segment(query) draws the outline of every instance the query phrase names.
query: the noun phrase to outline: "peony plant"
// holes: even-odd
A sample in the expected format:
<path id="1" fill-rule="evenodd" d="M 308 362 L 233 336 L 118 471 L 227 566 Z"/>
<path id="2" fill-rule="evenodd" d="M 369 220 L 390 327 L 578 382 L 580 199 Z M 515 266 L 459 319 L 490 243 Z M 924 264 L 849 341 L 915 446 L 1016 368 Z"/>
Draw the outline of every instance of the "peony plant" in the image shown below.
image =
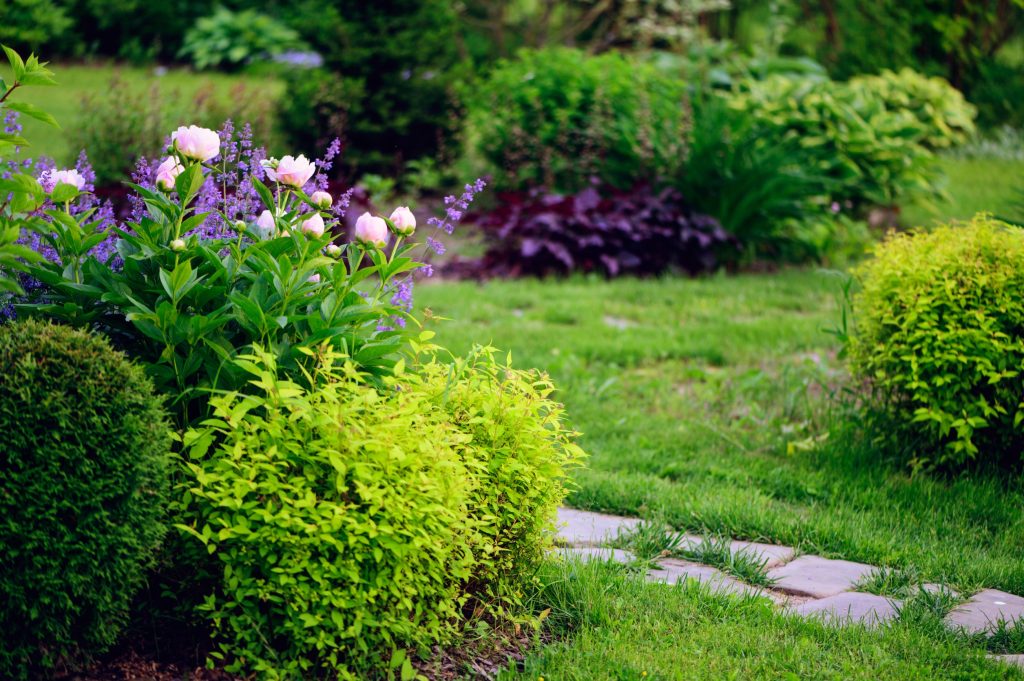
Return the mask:
<path id="1" fill-rule="evenodd" d="M 322 171 L 329 167 L 330 158 L 313 162 L 301 155 L 267 159 L 229 126 L 220 132 L 189 125 L 172 132 L 165 156 L 158 164 L 141 163 L 142 172 L 131 185 L 135 195 L 133 217 L 122 224 L 96 220 L 94 211 L 74 208 L 86 194 L 73 171 L 52 171 L 38 187 L 46 198 L 42 209 L 31 208 L 45 226 L 42 249 L 49 257 L 22 264 L 35 286 L 13 306 L 17 314 L 49 317 L 71 325 L 95 328 L 145 365 L 159 388 L 170 396 L 178 425 L 184 427 L 205 415 L 211 392 L 246 388 L 248 379 L 234 360 L 257 345 L 270 351 L 285 374 L 298 375 L 308 368 L 309 354 L 302 351 L 327 343 L 372 379 L 389 374 L 405 351 L 426 340 L 411 312 L 412 273 L 431 271 L 414 253 L 420 245 L 408 240 L 415 230 L 415 217 L 407 207 L 397 208 L 390 217 L 365 214 L 357 221 L 352 240 L 343 240 L 339 223 L 349 196 L 331 197 Z M 432 222 L 448 230 L 483 184 L 478 182 L 459 198 L 450 197 L 446 217 Z"/>
<path id="2" fill-rule="evenodd" d="M 26 270 L 31 263 L 41 259 L 41 255 L 21 242 L 26 233 L 39 233 L 45 229 L 43 218 L 35 212 L 44 204 L 45 191 L 41 182 L 26 172 L 15 159 L 0 167 L 0 257 L 0 294 L 20 294 L 24 292 L 16 274 Z M 0 77 L 0 113 L 5 125 L 0 132 L 0 158 L 19 151 L 28 142 L 20 136 L 21 127 L 17 123 L 17 114 L 22 113 L 52 125 L 57 125 L 53 117 L 31 105 L 12 99 L 12 95 L 21 87 L 35 85 L 55 85 L 52 73 L 33 54 L 25 61 L 11 48 L 2 46 L 10 65 L 14 80 L 9 84 Z M 57 189 L 58 184 L 74 186 L 82 179 L 75 170 L 56 174 L 47 173 L 51 192 L 59 191 L 58 197 L 69 192 L 66 188 Z"/>

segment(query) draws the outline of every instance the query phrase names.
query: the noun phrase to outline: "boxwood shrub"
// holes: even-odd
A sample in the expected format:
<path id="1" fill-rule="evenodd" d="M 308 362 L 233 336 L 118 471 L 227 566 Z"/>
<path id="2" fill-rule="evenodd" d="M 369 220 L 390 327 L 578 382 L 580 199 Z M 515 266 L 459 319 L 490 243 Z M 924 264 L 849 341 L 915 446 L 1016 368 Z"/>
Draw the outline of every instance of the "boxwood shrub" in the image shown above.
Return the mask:
<path id="1" fill-rule="evenodd" d="M 968 223 L 946 225 L 929 232 L 895 234 L 878 246 L 874 258 L 861 266 L 857 273 L 863 287 L 853 300 L 857 325 L 849 346 L 853 373 L 871 384 L 882 406 L 917 439 L 910 463 L 917 467 L 961 467 L 975 462 L 1020 464 L 1024 445 L 1024 374 L 1024 231 L 981 214 Z"/>
<path id="2" fill-rule="evenodd" d="M 110 646 L 126 622 L 128 605 L 163 534 L 170 436 L 161 405 L 142 369 L 132 364 L 103 339 L 79 330 L 30 320 L 0 326 L 0 559 L 0 678 L 41 678 L 56 667 L 69 667 Z"/>
<path id="3" fill-rule="evenodd" d="M 579 455 L 561 421 L 561 411 L 548 399 L 549 384 L 486 360 L 453 364 L 430 363 L 371 385 L 351 366 L 329 356 L 305 386 L 278 378 L 272 357 L 258 350 L 240 363 L 254 374 L 254 395 L 227 394 L 213 399 L 214 417 L 185 436 L 187 460 L 178 495 L 179 527 L 209 577 L 201 610 L 210 618 L 227 671 L 254 673 L 266 678 L 364 678 L 403 658 L 407 650 L 453 641 L 468 612 L 500 614 L 506 598 L 516 599 L 518 580 L 536 564 L 546 540 L 542 533 L 564 493 L 565 468 Z M 208 552 L 216 564 L 212 570 L 203 565 L 202 555 Z"/>

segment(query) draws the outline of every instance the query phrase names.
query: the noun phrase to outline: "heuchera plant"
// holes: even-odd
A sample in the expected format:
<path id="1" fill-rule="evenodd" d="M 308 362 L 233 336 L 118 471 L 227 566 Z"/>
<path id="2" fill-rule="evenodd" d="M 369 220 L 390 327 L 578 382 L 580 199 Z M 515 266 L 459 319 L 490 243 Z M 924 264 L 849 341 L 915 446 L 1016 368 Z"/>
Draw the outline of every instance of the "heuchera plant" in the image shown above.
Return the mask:
<path id="1" fill-rule="evenodd" d="M 722 253 L 734 250 L 738 246 L 714 218 L 693 211 L 678 192 L 671 188 L 657 189 L 647 185 L 638 185 L 628 191 L 593 186 L 569 195 L 547 193 L 543 190 L 502 194 L 500 206 L 478 222 L 490 244 L 477 274 L 504 276 L 567 274 L 574 271 L 599 272 L 607 276 L 659 274 L 674 266 L 693 274 L 714 269 Z"/>
<path id="2" fill-rule="evenodd" d="M 299 349 L 320 347 L 324 342 L 350 359 L 366 376 L 377 377 L 390 373 L 403 351 L 429 339 L 411 315 L 411 274 L 430 268 L 414 258 L 415 217 L 403 206 L 389 218 L 364 214 L 357 222 L 352 241 L 336 244 L 340 216 L 349 201 L 345 194 L 337 202 L 327 193 L 324 173 L 338 147 L 333 145 L 326 161 L 312 162 L 302 156 L 268 159 L 228 125 L 221 133 L 193 126 L 180 128 L 171 135 L 166 158 L 156 164 L 140 163 L 143 173 L 131 186 L 136 194 L 134 216 L 122 225 L 75 207 L 89 198 L 83 178 L 72 171 L 48 171 L 42 183 L 30 178 L 19 180 L 33 199 L 0 210 L 42 232 L 44 258 L 18 250 L 19 265 L 37 285 L 13 305 L 17 314 L 46 316 L 68 324 L 96 328 L 145 365 L 160 390 L 173 397 L 171 406 L 181 427 L 204 415 L 211 391 L 242 389 L 249 380 L 232 360 L 257 344 L 271 352 L 286 375 L 313 360 Z M 479 183 L 448 205 L 468 201 L 483 185 Z M 448 230 L 452 216 L 431 223 Z"/>

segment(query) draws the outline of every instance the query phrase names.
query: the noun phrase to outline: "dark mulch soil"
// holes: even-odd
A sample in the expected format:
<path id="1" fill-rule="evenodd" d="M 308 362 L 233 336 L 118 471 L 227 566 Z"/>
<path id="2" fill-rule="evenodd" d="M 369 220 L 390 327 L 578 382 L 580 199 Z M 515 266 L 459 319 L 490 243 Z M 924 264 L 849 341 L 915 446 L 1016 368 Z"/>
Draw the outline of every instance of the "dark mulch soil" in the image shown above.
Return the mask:
<path id="1" fill-rule="evenodd" d="M 534 639 L 523 631 L 517 634 L 510 632 L 475 642 L 464 642 L 460 645 L 445 649 L 434 647 L 430 660 L 414 662 L 415 669 L 432 681 L 453 681 L 463 679 L 473 679 L 490 680 L 495 679 L 501 670 L 514 667 L 521 669 L 525 655 Z"/>
<path id="2" fill-rule="evenodd" d="M 191 636 L 182 636 L 175 640 L 163 640 L 164 647 L 157 653 L 151 640 L 139 639 L 125 644 L 82 671 L 59 676 L 58 681 L 241 681 L 244 677 L 239 677 L 220 670 L 207 670 L 203 663 L 207 651 L 196 646 Z M 516 633 L 509 632 L 443 649 L 435 646 L 428 661 L 413 661 L 415 669 L 432 681 L 454 681 L 462 679 L 492 680 L 503 669 L 515 666 L 520 667 L 533 639 L 524 632 Z"/>

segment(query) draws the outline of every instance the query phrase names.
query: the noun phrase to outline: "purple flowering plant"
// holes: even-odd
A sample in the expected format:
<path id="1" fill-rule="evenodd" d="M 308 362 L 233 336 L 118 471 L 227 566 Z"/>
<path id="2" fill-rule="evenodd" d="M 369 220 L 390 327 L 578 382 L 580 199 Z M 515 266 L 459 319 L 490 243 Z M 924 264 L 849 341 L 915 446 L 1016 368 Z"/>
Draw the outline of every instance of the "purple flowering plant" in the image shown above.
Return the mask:
<path id="1" fill-rule="evenodd" d="M 18 207 L 44 234 L 34 254 L 19 263 L 33 284 L 13 305 L 17 315 L 42 316 L 100 331 L 144 365 L 160 389 L 167 394 L 181 428 L 205 416 L 212 391 L 246 390 L 251 377 L 237 358 L 258 347 L 273 353 L 282 372 L 294 376 L 310 370 L 322 352 L 341 353 L 370 378 L 388 375 L 406 354 L 425 347 L 430 337 L 412 314 L 412 276 L 430 272 L 416 254 L 423 245 L 412 241 L 416 220 L 406 208 L 397 209 L 391 218 L 364 214 L 356 223 L 352 239 L 342 238 L 341 221 L 351 193 L 333 197 L 328 193 L 326 173 L 341 146 L 334 144 L 318 162 L 299 157 L 269 158 L 253 144 L 247 128 L 236 132 L 229 122 L 219 133 L 193 126 L 179 128 L 171 136 L 162 162 L 140 161 L 132 183 L 132 215 L 122 224 L 95 210 L 78 208 L 90 199 L 83 176 L 73 170 L 47 170 L 40 181 L 28 176 L 34 203 Z M 435 226 L 449 232 L 482 183 L 448 202 L 448 212 Z M 81 180 L 77 187 L 50 181 L 50 177 Z"/>

